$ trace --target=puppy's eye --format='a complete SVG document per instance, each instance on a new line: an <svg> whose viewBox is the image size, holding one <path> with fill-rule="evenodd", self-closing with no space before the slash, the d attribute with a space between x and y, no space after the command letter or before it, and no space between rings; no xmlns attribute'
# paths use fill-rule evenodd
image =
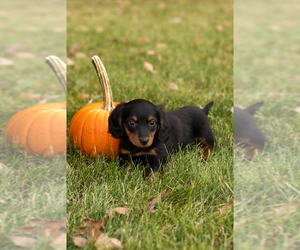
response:
<svg viewBox="0 0 300 250"><path fill-rule="evenodd" d="M129 120L128 123L130 126L135 126L136 123L132 120Z"/></svg>
<svg viewBox="0 0 300 250"><path fill-rule="evenodd" d="M151 122L150 120L148 124L151 126L154 126L155 124L155 120L151 120Z"/></svg>

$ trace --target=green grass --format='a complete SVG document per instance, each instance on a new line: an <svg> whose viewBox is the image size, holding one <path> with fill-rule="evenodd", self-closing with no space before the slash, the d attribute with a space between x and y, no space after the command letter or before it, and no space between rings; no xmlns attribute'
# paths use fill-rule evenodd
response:
<svg viewBox="0 0 300 250"><path fill-rule="evenodd" d="M300 24L296 17L296 13L300 7L298 2L291 0L284 3L273 0L272 5L254 1L249 4L241 3L235 5L235 26L237 39L234 47L235 55L234 61L235 73L235 105L246 107L263 99L266 103L257 111L255 116L266 137L265 152L250 163L241 162L240 157L236 158L234 171L235 175L234 189L235 199L235 234L234 241L236 249L298 249L300 245L299 224L300 219L299 212L300 177L299 166L299 146L300 118L295 109L300 106L298 94L300 90L299 79L298 55L296 51L299 51L299 32L294 32Z"/></svg>
<svg viewBox="0 0 300 250"><path fill-rule="evenodd" d="M142 168L135 168L130 171L119 169L117 160L107 161L102 158L93 159L82 155L68 145L67 160L70 166L67 171L67 195L70 202L67 206L68 226L68 235L75 235L74 227L81 226L84 217L100 220L104 217L107 210L123 206L130 208L130 212L124 216L113 218L102 230L112 238L119 227L125 229L125 234L121 236L122 245L127 249L232 249L233 211L226 213L217 213L219 209L233 199L233 116L230 110L233 105L232 60L232 1L204 1L200 2L186 1L165 1L162 5L161 1L128 1L123 7L117 2L111 1L82 3L81 1L69 1L68 6L67 32L68 36L67 47L68 56L75 64L68 66L68 125L75 113L93 98L93 102L102 101L102 95L96 74L91 62L91 57L98 54L106 68L113 93L114 101L128 101L138 98L144 98L156 104L163 104L166 110L172 110L186 105L205 106L209 101L214 101L209 117L216 141L214 151L208 162L203 162L195 147L190 147L174 155L164 168L164 172L153 182L147 183ZM147 201L166 189L172 192L161 202L157 204L157 211L151 214L147 212ZM153 74L147 71L143 65L146 61L152 64L157 73ZM167 82L173 82L180 88L174 91L166 86ZM75 249L73 242L68 237L68 249ZM147 55L148 50L154 50L156 55Z"/></svg>
<svg viewBox="0 0 300 250"><path fill-rule="evenodd" d="M0 218L1 222L0 233L0 249L19 249L4 235L17 235L13 228L18 227L29 226L28 220L34 217L63 221L66 215L65 195L66 191L65 176L65 157L48 159L30 155L12 148L6 144L3 134L5 125L11 116L18 112L41 102L55 102L65 100L65 95L58 81L50 68L45 62L45 57L51 55L65 57L65 49L66 33L64 29L66 12L63 1L53 1L47 4L43 3L39 4L35 1L12 1L1 3L0 28L1 33L0 42L0 57L12 61L14 65L1 65L0 82L0 134L0 195L1 199L0 206ZM42 240L34 249L49 249Z"/></svg>

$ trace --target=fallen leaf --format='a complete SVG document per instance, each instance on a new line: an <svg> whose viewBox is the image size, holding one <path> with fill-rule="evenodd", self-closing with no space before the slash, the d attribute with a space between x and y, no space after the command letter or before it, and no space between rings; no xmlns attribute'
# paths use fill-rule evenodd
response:
<svg viewBox="0 0 300 250"><path fill-rule="evenodd" d="M88 27L86 26L82 26L81 25L80 30L85 32L88 31Z"/></svg>
<svg viewBox="0 0 300 250"><path fill-rule="evenodd" d="M295 22L291 21L286 21L284 22L286 26L290 27L294 27L293 28L298 26L299 25Z"/></svg>
<svg viewBox="0 0 300 250"><path fill-rule="evenodd" d="M80 247L85 247L87 244L88 240L86 238L82 237L74 236L70 236L72 239L75 245L75 246Z"/></svg>
<svg viewBox="0 0 300 250"><path fill-rule="evenodd" d="M217 25L216 28L217 30L222 31L223 30L223 26L221 25Z"/></svg>
<svg viewBox="0 0 300 250"><path fill-rule="evenodd" d="M86 54L85 54L82 52L75 52L74 56L80 58L86 58L87 57Z"/></svg>
<svg viewBox="0 0 300 250"><path fill-rule="evenodd" d="M4 197L0 196L0 203L2 204L6 204L6 201Z"/></svg>
<svg viewBox="0 0 300 250"><path fill-rule="evenodd" d="M69 58L68 57L66 61L67 65L75 65L74 61Z"/></svg>
<svg viewBox="0 0 300 250"><path fill-rule="evenodd" d="M156 207L156 204L168 195L169 195L171 191L166 189L167 190L162 191L158 196L159 197L154 197L149 199L147 210L148 213L152 213L156 212L155 205Z"/></svg>
<svg viewBox="0 0 300 250"><path fill-rule="evenodd" d="M222 207L218 210L220 211L218 211L213 214L222 214L229 213L231 211L232 207L232 205L233 205L231 201L230 202L226 204Z"/></svg>
<svg viewBox="0 0 300 250"><path fill-rule="evenodd" d="M93 241L101 234L100 228L102 228L108 220L108 218L110 217L106 216L105 217L101 222L97 220L93 220L88 218L84 218L83 221L86 225L87 226L78 227L74 229L75 231L85 235L87 237L91 237Z"/></svg>
<svg viewBox="0 0 300 250"><path fill-rule="evenodd" d="M0 163L0 170L7 168L6 165L1 162Z"/></svg>
<svg viewBox="0 0 300 250"><path fill-rule="evenodd" d="M123 247L121 241L115 238L111 238L106 234L101 234L97 239L94 245L96 249L102 250L107 249L115 249Z"/></svg>
<svg viewBox="0 0 300 250"><path fill-rule="evenodd" d="M146 52L148 53L146 54L151 55L155 55L157 53L153 50L150 50Z"/></svg>
<svg viewBox="0 0 300 250"><path fill-rule="evenodd" d="M138 37L138 41L144 43L149 43L150 41L150 39L146 36L141 36L143 37Z"/></svg>
<svg viewBox="0 0 300 250"><path fill-rule="evenodd" d="M23 236L5 236L8 238L14 243L14 245L21 247L27 248L35 246L38 242L38 240L34 238Z"/></svg>
<svg viewBox="0 0 300 250"><path fill-rule="evenodd" d="M65 30L65 27L56 27L53 29L53 33L54 32L58 33L65 32L66 28Z"/></svg>
<svg viewBox="0 0 300 250"><path fill-rule="evenodd" d="M174 23L181 23L181 18L179 17L174 17L176 18L172 18L171 21Z"/></svg>
<svg viewBox="0 0 300 250"><path fill-rule="evenodd" d="M269 28L270 30L277 31L281 30L281 27L278 25L270 25Z"/></svg>
<svg viewBox="0 0 300 250"><path fill-rule="evenodd" d="M115 213L115 212L119 214L125 215L129 210L129 208L123 207L119 207L115 208L111 210L109 210L106 212L110 218L113 218Z"/></svg>
<svg viewBox="0 0 300 250"><path fill-rule="evenodd" d="M163 43L158 43L157 42L156 47L160 49L164 49L167 48L167 44Z"/></svg>
<svg viewBox="0 0 300 250"><path fill-rule="evenodd" d="M296 202L292 202L287 204L286 204L276 209L275 210L277 214L292 213L295 211L296 211L297 208L299 204Z"/></svg>
<svg viewBox="0 0 300 250"><path fill-rule="evenodd" d="M59 233L61 234L59 234L53 238L50 244L51 247L56 250L65 250L66 248L66 233L62 232Z"/></svg>
<svg viewBox="0 0 300 250"><path fill-rule="evenodd" d="M4 58L0 58L0 65L3 66L7 66L14 65L14 62L10 60Z"/></svg>
<svg viewBox="0 0 300 250"><path fill-rule="evenodd" d="M294 77L294 81L299 82L300 80L300 75L298 75Z"/></svg>
<svg viewBox="0 0 300 250"><path fill-rule="evenodd" d="M159 8L165 8L166 7L166 3L164 2L160 2L158 5Z"/></svg>
<svg viewBox="0 0 300 250"><path fill-rule="evenodd" d="M127 232L126 231L124 228L121 228L117 229L114 233L114 235L123 235Z"/></svg>
<svg viewBox="0 0 300 250"><path fill-rule="evenodd" d="M36 56L34 54L26 52L19 52L15 53L15 56L21 58L33 58Z"/></svg>
<svg viewBox="0 0 300 250"><path fill-rule="evenodd" d="M178 90L179 89L177 85L176 84L172 82L169 82L165 85L169 86L167 87L174 90Z"/></svg>
<svg viewBox="0 0 300 250"><path fill-rule="evenodd" d="M102 27L97 27L96 30L96 32L100 33L103 32L104 28Z"/></svg>
<svg viewBox="0 0 300 250"><path fill-rule="evenodd" d="M25 30L33 32L39 31L39 28L35 26L27 26L26 28L25 26Z"/></svg>
<svg viewBox="0 0 300 250"><path fill-rule="evenodd" d="M144 66L146 69L147 70L152 73L154 74L158 72L154 70L153 65L147 62L144 62Z"/></svg>

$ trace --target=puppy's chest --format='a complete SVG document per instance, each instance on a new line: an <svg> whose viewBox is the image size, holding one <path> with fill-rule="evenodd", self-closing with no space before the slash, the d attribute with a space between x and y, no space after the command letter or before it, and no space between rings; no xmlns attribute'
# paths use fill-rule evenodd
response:
<svg viewBox="0 0 300 250"><path fill-rule="evenodd" d="M122 154L129 155L134 157L145 156L157 156L157 151L155 147L141 148L136 147L131 145L128 145L126 142L125 144L121 143L120 148L120 154Z"/></svg>

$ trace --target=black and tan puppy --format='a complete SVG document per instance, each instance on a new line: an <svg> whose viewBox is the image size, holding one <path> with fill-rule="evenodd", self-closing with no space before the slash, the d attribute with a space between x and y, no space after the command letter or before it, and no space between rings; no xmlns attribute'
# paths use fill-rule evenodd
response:
<svg viewBox="0 0 300 250"><path fill-rule="evenodd" d="M259 127L258 127L253 115L258 108L262 106L265 103L263 102L256 103L245 109L241 109L234 106L234 140L236 145L242 146L245 150L245 159L252 160L255 154L255 150L256 152L261 153L263 149L265 142L265 138L263 133Z"/></svg>
<svg viewBox="0 0 300 250"><path fill-rule="evenodd" d="M164 163L170 153L176 152L180 147L182 148L193 142L200 142L204 150L204 154L203 158L206 160L214 145L214 138L213 133L210 127L207 115L214 102L210 103L203 109L193 106L188 106L172 111L164 112L161 105L157 106L148 101L142 99L138 99L125 103L121 103L114 109L109 118L109 132L114 138L121 139L120 146L120 164L123 165L131 160L136 163L141 163L144 165L149 165L153 171L157 171L163 162Z"/></svg>

